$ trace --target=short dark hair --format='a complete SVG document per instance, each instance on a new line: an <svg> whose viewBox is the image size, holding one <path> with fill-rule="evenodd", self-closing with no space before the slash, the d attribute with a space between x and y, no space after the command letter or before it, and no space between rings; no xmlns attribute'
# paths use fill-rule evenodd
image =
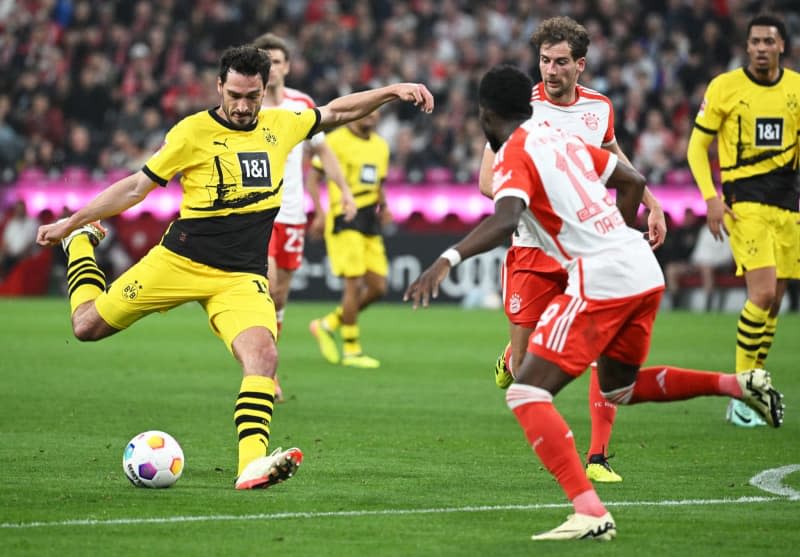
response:
<svg viewBox="0 0 800 557"><path fill-rule="evenodd" d="M490 109L503 118L530 118L532 114L532 109L530 101L533 85L533 81L526 73L511 65L504 64L495 66L486 73L481 80L479 87L479 104L484 107Z"/></svg>
<svg viewBox="0 0 800 557"><path fill-rule="evenodd" d="M785 25L781 19L773 14L764 13L754 16L749 22L747 28L747 37L749 39L752 27L757 26L772 26L776 28L781 38L785 42L787 39L787 33Z"/></svg>
<svg viewBox="0 0 800 557"><path fill-rule="evenodd" d="M564 16L558 16L544 20L539 26L532 36L530 42L537 50L541 49L542 45L551 45L566 41L569 46L571 54L574 60L585 57L587 53L590 42L590 38L588 32L585 27L570 17Z"/></svg>
<svg viewBox="0 0 800 557"><path fill-rule="evenodd" d="M283 52L286 60L289 61L290 55L288 45L286 41L280 37L272 33L268 32L261 35L253 41L252 46L264 50L279 50Z"/></svg>
<svg viewBox="0 0 800 557"><path fill-rule="evenodd" d="M226 81L228 72L232 70L247 76L260 75L265 87L268 81L271 64L269 56L263 51L253 46L239 46L237 47L230 47L224 51L220 60L219 77L223 85Z"/></svg>

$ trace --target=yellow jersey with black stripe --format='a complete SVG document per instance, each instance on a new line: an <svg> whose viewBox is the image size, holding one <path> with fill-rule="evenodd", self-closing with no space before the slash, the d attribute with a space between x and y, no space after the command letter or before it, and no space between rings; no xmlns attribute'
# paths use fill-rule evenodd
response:
<svg viewBox="0 0 800 557"><path fill-rule="evenodd" d="M334 232L344 229L354 229L366 234L379 234L380 230L376 212L378 203L382 199L381 188L388 171L390 153L388 143L380 136L372 131L367 139L357 135L345 125L327 134L325 140L339 161L344 177L354 197L359 212L352 221L344 221L341 199L341 189L332 181L328 182L329 204L328 220L333 220ZM321 162L316 157L313 163L316 168L321 168Z"/></svg>
<svg viewBox="0 0 800 557"><path fill-rule="evenodd" d="M745 67L718 75L709 84L702 104L695 121L695 127L704 133L717 134L721 179L726 200L730 204L739 201L752 201L794 210L798 208L798 134L800 130L800 74L784 68L774 83L759 82Z"/></svg>
<svg viewBox="0 0 800 557"><path fill-rule="evenodd" d="M155 182L164 187L174 175L179 175L183 191L179 218L170 224L161 242L167 249L200 263L223 270L267 274L267 250L274 220L280 208L283 187L284 167L288 153L297 144L313 134L320 121L319 110L312 109L295 112L277 109L262 109L254 123L246 129L236 129L213 109L188 116L179 122L167 133L164 144L146 163L142 170Z"/></svg>

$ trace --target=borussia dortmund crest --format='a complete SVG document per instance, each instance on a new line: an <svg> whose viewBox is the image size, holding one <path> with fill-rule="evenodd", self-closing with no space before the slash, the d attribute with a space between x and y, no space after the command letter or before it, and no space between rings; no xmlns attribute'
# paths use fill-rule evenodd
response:
<svg viewBox="0 0 800 557"><path fill-rule="evenodd" d="M131 300L135 300L138 295L138 291L144 287L139 284L138 280L134 281L134 282L127 285L123 288L122 295L124 299Z"/></svg>
<svg viewBox="0 0 800 557"><path fill-rule="evenodd" d="M269 128L263 128L264 134L264 138L267 143L273 145L277 145L278 139L277 141L277 136L270 131Z"/></svg>
<svg viewBox="0 0 800 557"><path fill-rule="evenodd" d="M798 101L798 96L793 92L787 95L787 108L792 112L797 112L800 107L800 103Z"/></svg>

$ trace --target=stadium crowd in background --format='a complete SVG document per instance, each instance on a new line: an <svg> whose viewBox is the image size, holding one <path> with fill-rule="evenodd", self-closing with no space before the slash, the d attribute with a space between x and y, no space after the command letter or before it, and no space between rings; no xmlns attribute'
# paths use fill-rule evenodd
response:
<svg viewBox="0 0 800 557"><path fill-rule="evenodd" d="M100 180L138 170L159 146L166 131L185 115L214 106L215 61L225 47L250 41L269 30L287 38L294 58L286 85L306 91L321 105L339 94L400 79L416 79L430 84L440 108L432 118L420 118L416 111L400 105L383 110L378 132L389 141L392 156L389 177L410 183L425 182L429 170L473 187L485 145L477 118L477 80L482 73L498 62L512 63L539 79L536 55L528 41L540 22L555 15L570 15L590 31L589 64L580 82L610 97L616 114L615 128L618 144L646 177L657 198L660 184L692 185L685 154L690 130L707 83L717 74L746 64L745 40L747 20L758 11L780 12L789 31L782 66L793 69L800 60L800 12L790 0L659 0L643 3L631 0L525 1L485 3L465 0L295 0L201 0L111 0L103 3L86 0L0 0L0 182L0 203L7 219L17 198L9 189L22 171L75 182L86 178L86 172L70 173L76 165ZM788 286L793 309L798 307L797 281ZM657 255L663 265L671 240L669 235ZM718 165L715 151L711 149L711 167ZM680 225L680 213L671 216Z"/></svg>
<svg viewBox="0 0 800 557"><path fill-rule="evenodd" d="M384 111L379 131L392 146L393 161L412 181L421 180L427 167L449 167L458 181L473 180L484 144L477 121L477 80L488 68L500 62L512 63L537 76L538 68L528 40L543 18L567 14L585 25L591 33L590 64L581 82L611 97L617 114L617 140L652 184L659 184L671 169L685 167L685 145L706 84L713 76L745 63L745 24L755 11L769 9L782 13L790 33L800 31L800 13L790 1L666 0L645 3L623 0L480 2L461 0L298 0L283 2L276 0L118 0L98 3L87 0L0 0L0 162L2 180L12 181L21 169L38 166L55 173L70 165L87 166L98 172L115 168L137 169L152 154L164 132L181 117L214 105L215 62L224 48L251 40L267 30L292 39L293 68L286 84L304 91L320 103L365 86L373 87L396 81L429 82L441 109L434 118L420 118L417 111L401 105ZM790 41L783 64L792 68L800 58L800 41Z"/></svg>

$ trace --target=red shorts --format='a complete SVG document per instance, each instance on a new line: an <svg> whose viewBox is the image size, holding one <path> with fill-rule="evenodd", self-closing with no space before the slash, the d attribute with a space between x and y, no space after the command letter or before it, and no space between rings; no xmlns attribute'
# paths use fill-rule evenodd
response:
<svg viewBox="0 0 800 557"><path fill-rule="evenodd" d="M511 323L531 329L535 327L541 315L554 297L564 292L567 282L567 273L557 261L538 248L512 246L507 252L501 272L501 279L503 287L503 298L505 313Z"/></svg>
<svg viewBox="0 0 800 557"><path fill-rule="evenodd" d="M565 372L577 377L602 354L627 364L640 365L644 362L649 351L652 328L664 289L658 289L631 297L608 300L586 300L563 294L555 297L542 316L539 323L529 340L528 351L557 365Z"/></svg>
<svg viewBox="0 0 800 557"><path fill-rule="evenodd" d="M269 257L274 258L279 268L292 271L296 270L301 266L304 247L305 229L305 225L295 225L275 222L274 225L268 249L268 253Z"/></svg>

